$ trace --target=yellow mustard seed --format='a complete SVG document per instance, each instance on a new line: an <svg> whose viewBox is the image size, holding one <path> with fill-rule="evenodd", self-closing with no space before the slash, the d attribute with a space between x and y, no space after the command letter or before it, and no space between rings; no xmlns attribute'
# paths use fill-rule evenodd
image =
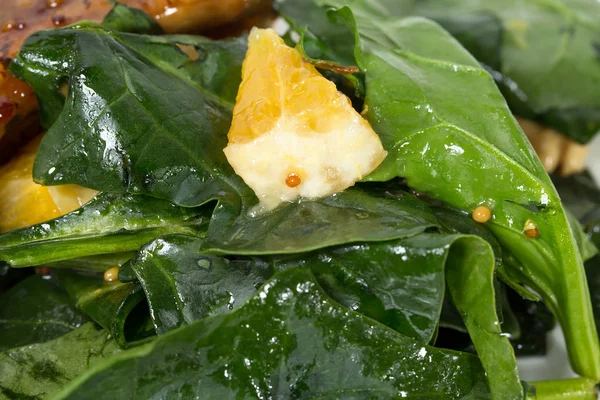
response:
<svg viewBox="0 0 600 400"><path fill-rule="evenodd" d="M482 223L485 223L491 219L492 213L490 209L487 206L481 205L477 207L473 210L472 217L476 222Z"/></svg>
<svg viewBox="0 0 600 400"><path fill-rule="evenodd" d="M286 185L291 188L299 186L301 183L302 182L300 177L296 174L293 173L289 175L286 180Z"/></svg>
<svg viewBox="0 0 600 400"><path fill-rule="evenodd" d="M118 280L119 267L115 265L115 267L110 268L104 272L104 281L107 282L113 282Z"/></svg>
<svg viewBox="0 0 600 400"><path fill-rule="evenodd" d="M524 229L525 234L530 238L537 238L540 234L538 226L530 219L528 219L525 224Z"/></svg>

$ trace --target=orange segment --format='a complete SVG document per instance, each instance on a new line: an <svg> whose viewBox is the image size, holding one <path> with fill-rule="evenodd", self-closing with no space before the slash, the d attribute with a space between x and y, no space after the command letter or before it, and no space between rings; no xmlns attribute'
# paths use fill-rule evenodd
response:
<svg viewBox="0 0 600 400"><path fill-rule="evenodd" d="M29 226L55 218L68 213L78 208L96 195L96 191L73 185L50 187L42 186L33 182L31 174L34 160L40 142L40 138L34 140L23 149L7 164L0 168L0 233Z"/></svg>
<svg viewBox="0 0 600 400"><path fill-rule="evenodd" d="M298 51L285 45L283 41L273 30L254 28L250 33L248 50L242 69L242 80L237 97L232 124L228 136L229 144L224 150L229 162L235 170L254 191L260 200L264 209L272 209L282 202L293 200L298 197L314 198L327 196L351 186L378 166L387 155L380 140L369 124L353 108L348 98L339 91L333 83L322 76L312 64L304 61Z"/></svg>

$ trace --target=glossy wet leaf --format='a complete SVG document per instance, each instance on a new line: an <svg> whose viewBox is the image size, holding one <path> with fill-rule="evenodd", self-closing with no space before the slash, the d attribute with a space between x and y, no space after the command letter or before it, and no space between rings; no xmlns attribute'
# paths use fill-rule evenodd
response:
<svg viewBox="0 0 600 400"><path fill-rule="evenodd" d="M502 90L510 106L517 114L538 120L583 143L589 141L600 129L600 100L597 95L600 90L600 28L597 23L600 16L600 4L593 0L538 2L523 2L516 0L476 1L446 0L436 1L388 0L381 2L381 11L398 16L416 15L429 17L439 22L481 62L488 68Z"/></svg>
<svg viewBox="0 0 600 400"><path fill-rule="evenodd" d="M211 315L227 312L244 304L273 273L273 268L265 261L255 258L235 258L231 260L201 253L202 240L192 237L172 236L165 238L157 239L141 250L137 257L124 267L132 269L145 292L157 334L163 334L182 325L196 321Z"/></svg>
<svg viewBox="0 0 600 400"><path fill-rule="evenodd" d="M426 342L430 341L436 328L445 288L445 260L454 241L461 240L458 236L419 235L408 239L384 242L344 245L291 256L234 257L229 259L201 253L202 239L174 236L157 240L145 247L135 259L123 268L131 268L146 293L158 334L211 315L226 312L239 307L276 271L294 268L309 268L329 296L343 305L378 321L405 335ZM492 259L489 254L483 254L480 263L489 266ZM474 248L485 244L472 239Z"/></svg>
<svg viewBox="0 0 600 400"><path fill-rule="evenodd" d="M553 178L564 204L581 220L584 225L585 233L597 247L600 246L600 190L588 172L564 178L558 177ZM597 329L600 329L600 255L597 255L586 262L586 274L592 302Z"/></svg>
<svg viewBox="0 0 600 400"><path fill-rule="evenodd" d="M70 259L53 263L48 263L47 265L52 268L68 268L91 271L103 272L111 268L116 266L120 267L135 256L136 252L126 252L122 253L117 253L103 254Z"/></svg>
<svg viewBox="0 0 600 400"><path fill-rule="evenodd" d="M241 308L230 313L216 315L170 332L149 344L123 353L93 368L65 388L56 398L98 399L123 397L145 399L154 396L201 396L209 398L258 397L288 398L299 397L337 398L341 397L362 398L372 396L379 398L416 397L426 396L488 398L484 372L474 356L424 346L333 302L323 293L309 271L302 269L291 269L275 276Z"/></svg>
<svg viewBox="0 0 600 400"><path fill-rule="evenodd" d="M443 303L445 287L449 288L451 298L459 311L461 322L466 326L483 364L488 372L491 392L518 397L521 391L514 355L507 339L501 335L499 319L495 311L494 267L496 263L493 251L488 243L474 236L458 235L430 235L424 234L394 242L359 245L320 252L313 257L298 262L311 268L324 289L337 301L385 324L404 334L427 342L433 340Z"/></svg>
<svg viewBox="0 0 600 400"><path fill-rule="evenodd" d="M51 341L12 349L0 353L0 396L7 399L33 399L46 398L63 387L63 386L101 360L117 353L119 349L114 340L109 339L107 331L99 330L93 323L87 323L67 334Z"/></svg>
<svg viewBox="0 0 600 400"><path fill-rule="evenodd" d="M487 242L475 236L421 234L400 240L339 246L291 256L236 257L231 260L201 254L202 240L180 237L160 239L145 247L140 255L129 264L146 291L155 326L159 334L195 320L234 309L245 302L274 271L301 268L310 269L326 293L339 303L392 328L404 335L426 343L432 340L437 327L445 291L446 282L486 367L496 373L489 379L495 390L508 393L515 381L520 394L520 386L512 349L506 337L501 336L500 323L495 311L494 267L496 263L493 251Z"/></svg>
<svg viewBox="0 0 600 400"><path fill-rule="evenodd" d="M151 34L157 35L162 33L161 26L147 14L141 10L131 8L124 4L116 2L114 6L108 14L104 18L102 22L102 26L110 30L132 33Z"/></svg>
<svg viewBox="0 0 600 400"><path fill-rule="evenodd" d="M33 173L35 181L47 185L73 183L107 192L147 194L167 199L184 206L196 206L229 194L248 190L239 177L234 174L221 150L225 147L235 93L239 84L241 63L245 52L245 38L221 41L189 36L148 36L115 32L92 23L80 23L63 29L37 32L28 38L10 67L11 71L33 87L39 100L43 123L48 127L36 159ZM68 84L68 95L65 99L58 88L65 80ZM199 56L191 58L180 46L190 46ZM248 198L254 200L250 191Z"/></svg>
<svg viewBox="0 0 600 400"><path fill-rule="evenodd" d="M357 312L374 319L406 336L414 338L426 343L431 341L436 330L445 290L445 271L447 254L453 243L459 237L423 234L411 238L379 243L360 243L335 247L292 257L273 259L277 270L302 267L310 269L325 292L335 301ZM485 259L493 265L493 257Z"/></svg>
<svg viewBox="0 0 600 400"><path fill-rule="evenodd" d="M126 347L137 341L142 340L154 335L149 313L143 290L138 283L105 282L102 275L71 271L57 271L60 284L65 288L76 307L109 332L119 346Z"/></svg>
<svg viewBox="0 0 600 400"><path fill-rule="evenodd" d="M389 154L384 162L368 179L385 181L397 176L406 178L409 186L467 212L483 203L493 210L493 220L487 224L502 246L515 256L522 268L509 273L512 279L528 285L539 292L561 322L574 369L584 375L600 379L600 348L595 327L591 324L592 312L582 260L557 193L489 74L451 37L435 23L419 18L402 18L393 12L392 2L373 4L366 1L325 0L281 1L284 15L286 8L313 7L320 5L344 6L350 4L350 8L329 11L328 15L337 14L335 34L343 21L348 28L348 36L361 42L355 49L356 63L365 74L366 93L364 114L380 137ZM308 25L316 36L328 36L330 24L311 26L309 21L301 21L295 25ZM540 236L533 240L524 235L524 225L531 219L539 228Z"/></svg>
<svg viewBox="0 0 600 400"><path fill-rule="evenodd" d="M437 226L438 222L426 203L403 191L381 189L372 184L351 188L326 198L285 204L271 213L255 216L248 213L239 214L223 204L217 206L212 218L206 239L205 250L225 254L260 254L297 253L339 244L363 241L381 241L415 235Z"/></svg>
<svg viewBox="0 0 600 400"><path fill-rule="evenodd" d="M166 201L142 196L120 195L102 193L81 208L71 213L53 220L9 233L0 236L0 259L15 267L45 264L76 258L94 255L133 251L137 250L144 244L162 235L178 233L193 235L202 235L210 218L211 208L185 208L176 206ZM85 268L84 263L78 268Z"/></svg>
<svg viewBox="0 0 600 400"><path fill-rule="evenodd" d="M467 212L454 209L444 205L439 205L432 208L433 211L445 232L459 234L475 235L480 237L489 243L493 250L496 261L496 272L501 279L525 298L532 300L539 300L538 296L530 290L520 285L518 281L511 278L506 270L502 257L502 249L500 244L485 224L476 223Z"/></svg>
<svg viewBox="0 0 600 400"><path fill-rule="evenodd" d="M56 281L49 276L45 277L36 274L20 282L0 296L0 351L31 344L49 341L72 331L88 321L88 318L75 308L65 291L58 286Z"/></svg>
<svg viewBox="0 0 600 400"><path fill-rule="evenodd" d="M490 389L494 397L501 395L507 398L521 398L522 392L515 357L507 338L502 332L498 316L495 311L496 303L494 281L494 263L490 253L487 257L489 262L485 263L486 252L491 253L489 246L475 246L462 239L449 249L446 274L447 284L453 302L461 316L482 363L487 371Z"/></svg>

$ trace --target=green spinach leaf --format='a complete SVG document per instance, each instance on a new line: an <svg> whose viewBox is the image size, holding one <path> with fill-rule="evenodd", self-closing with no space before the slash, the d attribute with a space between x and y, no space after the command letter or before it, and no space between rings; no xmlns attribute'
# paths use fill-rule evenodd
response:
<svg viewBox="0 0 600 400"><path fill-rule="evenodd" d="M474 356L424 346L331 301L321 290L311 273L304 269L294 268L278 274L269 281L242 307L230 313L213 316L175 330L144 346L124 352L92 368L70 384L57 395L57 399L149 398L156 396L201 396L209 398L258 397L289 398L297 397L340 398L455 397L488 398L485 374Z"/></svg>
<svg viewBox="0 0 600 400"><path fill-rule="evenodd" d="M429 17L439 22L481 62L487 67L503 92L511 108L517 114L538 120L555 128L582 143L589 141L600 129L600 100L597 95L600 90L600 28L597 23L600 16L600 5L594 0L567 1L563 0L522 2L516 0L476 1L447 0L431 1L400 0L396 1L380 1L380 12L400 16L416 15Z"/></svg>
<svg viewBox="0 0 600 400"><path fill-rule="evenodd" d="M495 312L494 277L495 257L488 243L475 236L421 234L404 239L388 242L363 243L334 247L292 256L237 257L231 260L201 254L202 240L193 238L175 237L159 239L146 247L138 257L132 261L131 267L146 291L156 329L159 334L195 320L234 309L245 302L274 271L301 268L310 269L327 294L343 305L387 325L404 335L418 339L425 343L432 340L437 327L446 284L487 370L494 371L489 380L494 393L509 393L515 381L521 392L513 351L507 339L501 335L499 319Z"/></svg>
<svg viewBox="0 0 600 400"><path fill-rule="evenodd" d="M129 7L127 5L117 2L116 1L114 6L108 14L104 18L102 22L102 26L110 30L132 33L149 34L153 34L157 35L162 33L161 26L146 13L141 10Z"/></svg>
<svg viewBox="0 0 600 400"><path fill-rule="evenodd" d="M101 193L81 208L59 218L30 227L0 235L0 259L15 267L20 267L44 264L92 255L136 251L144 244L162 235L176 233L192 235L203 235L210 218L211 207L189 208L179 207L166 201L142 196ZM79 268L86 267L82 263Z"/></svg>
<svg viewBox="0 0 600 400"><path fill-rule="evenodd" d="M73 306L67 294L57 284L52 277L36 275L28 278L18 283L5 293L0 296L0 351L31 344L49 341L72 331L89 320Z"/></svg>
<svg viewBox="0 0 600 400"><path fill-rule="evenodd" d="M364 185L360 187L354 187L328 197L311 201L303 201L283 205L271 213L256 216L248 213L236 213L224 203L217 206L209 227L204 247L206 251L223 254L264 254L297 253L345 243L365 241L382 241L415 235L438 226L438 222L426 203L417 199L409 193L393 188L377 187L377 185Z"/></svg>
<svg viewBox="0 0 600 400"><path fill-rule="evenodd" d="M600 378L600 347L595 327L592 323L592 311L582 259L557 193L490 76L458 43L436 24L421 18L399 19L393 8L365 1L323 0L288 1L278 0L285 15L287 9L325 5L350 6L328 12L347 25L349 38L354 38L356 62L365 75L366 93L364 114L380 137L389 153L385 161L368 179L384 181L397 176L406 178L410 186L432 197L469 212L483 203L493 210L493 217L488 225L502 246L515 256L522 268L508 274L537 291L555 314L563 327L572 365L576 371L585 376ZM310 25L310 21L296 21L295 26L309 26L317 37L327 36L330 25ZM529 219L536 224L541 234L532 240L525 235L524 227Z"/></svg>
<svg viewBox="0 0 600 400"><path fill-rule="evenodd" d="M553 177L556 186L565 205L584 225L582 230L581 228L576 231L579 235L586 235L596 247L600 246L600 189L588 172L568 177ZM587 279L592 301L597 329L600 329L600 256L596 254L596 256L586 261L585 267Z"/></svg>
<svg viewBox="0 0 600 400"><path fill-rule="evenodd" d="M166 201L145 196L101 194L80 209L54 220L0 236L0 258L15 267L53 263L57 266L97 269L103 265L102 258L77 264L79 258L112 253L136 251L144 244L164 235L179 234L207 238L203 246L204 250L226 254L297 253L343 243L361 241L379 241L414 235L437 227L438 221L426 203L403 191L392 188L376 188L377 185L368 184L361 188L353 188L324 199L287 204L270 213L256 216L232 206L231 202L220 202L211 218L212 204L194 208L180 207ZM56 263L71 259L75 261Z"/></svg>
<svg viewBox="0 0 600 400"><path fill-rule="evenodd" d="M76 306L112 335L118 345L122 347L127 347L154 334L148 308L142 288L138 283L104 282L102 275L71 271L58 271L60 284L65 288Z"/></svg>
<svg viewBox="0 0 600 400"><path fill-rule="evenodd" d="M37 399L46 398L63 387L67 383L87 370L101 360L117 353L119 349L114 340L110 339L106 331L97 329L93 323L88 323L75 330L49 342L35 344L13 349L0 353L0 396L9 399Z"/></svg>
<svg viewBox="0 0 600 400"><path fill-rule="evenodd" d="M10 71L33 87L39 100L43 123L48 129L40 147L33 170L34 180L45 185L73 183L107 192L146 194L167 199L184 206L197 206L211 200L242 192L246 201L255 202L255 197L229 165L222 151L226 144L234 98L241 75L240 70L245 51L245 38L225 41L212 41L203 37L181 36L149 36L115 32L96 24L83 22L65 28L38 32L29 37L10 66ZM198 53L197 57L189 57L180 46L191 46ZM68 83L69 91L65 100L59 89L62 82Z"/></svg>
<svg viewBox="0 0 600 400"><path fill-rule="evenodd" d="M67 268L91 271L104 272L113 267L120 267L135 256L136 252L125 252L123 253L117 253L103 254L65 260L52 263L46 263L46 265L52 268Z"/></svg>
<svg viewBox="0 0 600 400"><path fill-rule="evenodd" d="M254 295L260 286L273 275L273 268L266 262L257 258L235 258L231 260L201 253L202 239L183 236L171 236L155 240L143 248L135 259L123 267L132 269L145 292L151 312L153 323L157 334L163 334L182 325L191 323L211 315L227 312L243 304Z"/></svg>

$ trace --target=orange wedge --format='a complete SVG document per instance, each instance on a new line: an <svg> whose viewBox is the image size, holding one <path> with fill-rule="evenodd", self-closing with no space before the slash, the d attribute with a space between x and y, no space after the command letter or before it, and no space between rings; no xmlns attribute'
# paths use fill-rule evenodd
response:
<svg viewBox="0 0 600 400"><path fill-rule="evenodd" d="M250 33L248 51L242 67L242 80L237 97L232 123L228 136L228 146L224 149L227 159L234 169L255 192L264 210L269 210L286 201L291 201L299 197L316 198L327 196L347 188L371 172L382 162L386 155L380 140L367 121L353 108L349 99L339 91L333 83L322 76L311 63L305 62L298 51L285 45L283 41L273 30L254 28Z"/></svg>
<svg viewBox="0 0 600 400"><path fill-rule="evenodd" d="M96 191L73 185L69 185L50 187L42 186L32 181L32 170L35 157L41 138L32 141L23 149L8 163L0 168L0 233L29 226L55 218L68 213L80 207L96 195Z"/></svg>

